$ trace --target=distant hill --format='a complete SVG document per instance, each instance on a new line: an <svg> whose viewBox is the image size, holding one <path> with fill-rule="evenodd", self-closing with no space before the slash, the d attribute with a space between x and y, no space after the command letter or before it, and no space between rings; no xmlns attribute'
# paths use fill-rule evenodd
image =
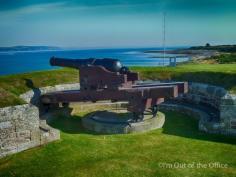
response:
<svg viewBox="0 0 236 177"><path fill-rule="evenodd" d="M188 48L191 50L215 50L221 52L236 52L236 45L217 45L215 46L198 46Z"/></svg>
<svg viewBox="0 0 236 177"><path fill-rule="evenodd" d="M9 52L13 51L11 52L18 51L36 51L51 50L61 50L61 48L60 47L48 46L14 46L12 47L0 47L0 52Z"/></svg>

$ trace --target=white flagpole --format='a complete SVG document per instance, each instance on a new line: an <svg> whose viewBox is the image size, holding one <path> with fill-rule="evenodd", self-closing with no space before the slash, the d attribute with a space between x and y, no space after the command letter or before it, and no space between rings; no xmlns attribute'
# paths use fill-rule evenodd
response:
<svg viewBox="0 0 236 177"><path fill-rule="evenodd" d="M166 45L165 47L166 43L166 23L165 25L166 18L166 14L164 11L163 16L163 66L164 66L166 54Z"/></svg>

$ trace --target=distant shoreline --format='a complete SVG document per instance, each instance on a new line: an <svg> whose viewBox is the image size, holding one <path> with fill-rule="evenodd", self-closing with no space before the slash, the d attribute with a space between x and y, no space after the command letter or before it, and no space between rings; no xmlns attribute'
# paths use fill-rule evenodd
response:
<svg viewBox="0 0 236 177"><path fill-rule="evenodd" d="M189 58L194 60L199 59L203 59L208 58L210 57L219 55L219 52L214 50L198 50L182 49L176 49L178 50L173 50L165 51L166 54L170 54L175 55L178 57L189 57ZM164 52L162 51L145 51L145 53L147 53L160 54ZM160 57L158 54L157 56L153 56L152 58L156 58Z"/></svg>
<svg viewBox="0 0 236 177"><path fill-rule="evenodd" d="M235 53L236 51L236 45L223 45L211 46L208 45L204 46L196 46L185 49L180 49L168 50L164 52L167 54L177 55L178 56L185 55L193 60L195 60L209 58L211 57L220 55L220 53ZM148 51L146 51L143 53L159 54L163 53L164 51L150 50ZM152 58L158 58L159 56L159 55L157 56L152 56Z"/></svg>
<svg viewBox="0 0 236 177"><path fill-rule="evenodd" d="M50 51L61 50L63 49L59 47L49 46L15 46L11 47L0 47L0 52L25 52L40 51Z"/></svg>

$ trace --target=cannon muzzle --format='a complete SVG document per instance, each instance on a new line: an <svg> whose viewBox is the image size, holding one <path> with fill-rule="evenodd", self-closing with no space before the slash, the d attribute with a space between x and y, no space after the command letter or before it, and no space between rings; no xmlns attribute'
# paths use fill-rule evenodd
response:
<svg viewBox="0 0 236 177"><path fill-rule="evenodd" d="M123 67L120 61L116 59L111 59L107 58L103 59L96 59L92 58L88 59L72 59L60 58L52 57L50 60L51 67L52 66L56 66L67 67L79 69L80 67L89 66L101 66L112 72L120 72Z"/></svg>

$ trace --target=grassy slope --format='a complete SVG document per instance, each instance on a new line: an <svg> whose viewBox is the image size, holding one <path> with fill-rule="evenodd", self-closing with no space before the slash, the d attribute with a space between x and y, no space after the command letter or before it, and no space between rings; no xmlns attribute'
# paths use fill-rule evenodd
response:
<svg viewBox="0 0 236 177"><path fill-rule="evenodd" d="M198 63L219 64L235 64L236 62L236 53L222 53L218 56L214 56L207 58L199 60L194 60L194 62Z"/></svg>
<svg viewBox="0 0 236 177"><path fill-rule="evenodd" d="M140 72L142 79L149 79L172 80L181 80L208 83L225 87L227 89L235 93L236 91L236 64L182 64L175 68L167 67L131 67L132 70ZM78 73L76 70L68 69L60 69L62 70L45 71L29 73L16 75L6 76L0 76L0 107L19 104L23 103L17 96L32 88L27 87L25 79L29 79L33 81L35 87L41 87L45 86L58 84L63 83L71 83L78 82Z"/></svg>
<svg viewBox="0 0 236 177"><path fill-rule="evenodd" d="M226 63L224 64L229 63L236 63L236 53L231 53L229 54L220 54L222 55L215 57L217 56L209 58L212 59L213 59L217 61L217 63L223 64Z"/></svg>
<svg viewBox="0 0 236 177"><path fill-rule="evenodd" d="M32 80L34 87L41 87L50 86L63 83L69 83L78 82L78 71L70 69L65 69L61 70L57 70L45 71L36 72L21 74L5 76L0 76L0 107L19 104L23 103L23 102L18 96L23 93L31 89L27 86L26 81L27 80Z"/></svg>
<svg viewBox="0 0 236 177"><path fill-rule="evenodd" d="M206 176L223 177L232 177L236 176L236 145L236 139L234 138L217 135L210 135L199 132L197 126L197 121L187 116L174 112L165 113L167 118L163 129L157 130L142 134L120 135L92 135L85 131L81 126L81 117L77 116L66 118L61 117L51 125L61 130L61 140L48 144L44 146L25 151L8 157L0 159L0 176L8 177L9 176L22 176L27 177L36 176L94 176L98 177L111 176L117 177L124 176L167 176L171 177L182 176L189 176L202 177ZM174 169L162 168L158 165L162 163L184 163L189 164L194 163L208 164L216 162L228 165L228 168L178 168Z"/></svg>
<svg viewBox="0 0 236 177"><path fill-rule="evenodd" d="M215 85L221 86L232 92L236 93L236 64L197 64L191 63L193 64L185 64L179 65L175 68L168 67L162 68L163 67L156 68L158 67L152 67L148 68L144 67L134 68L134 70L138 71L141 73L141 77L147 79L173 80L178 80L187 81L198 82L207 83Z"/></svg>

